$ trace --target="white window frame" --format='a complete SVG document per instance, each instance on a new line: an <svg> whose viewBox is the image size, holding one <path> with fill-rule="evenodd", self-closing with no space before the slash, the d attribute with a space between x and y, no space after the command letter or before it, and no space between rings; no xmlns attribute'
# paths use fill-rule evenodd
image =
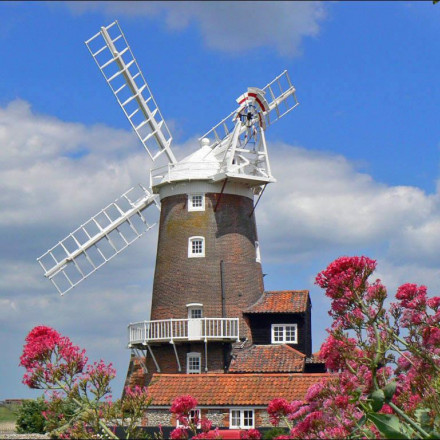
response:
<svg viewBox="0 0 440 440"><path fill-rule="evenodd" d="M199 429L201 428L201 410L197 408L196 409L192 409L189 414L189 422L193 422L194 419L197 414L198 422L196 428ZM178 420L180 419L177 419L176 422L176 427L184 427L185 425Z"/></svg>
<svg viewBox="0 0 440 440"><path fill-rule="evenodd" d="M200 258L205 257L205 238L202 236L193 236L188 238L188 258ZM196 241L201 241L201 252L194 253L193 250L193 242L195 242Z"/></svg>
<svg viewBox="0 0 440 440"><path fill-rule="evenodd" d="M187 374L200 374L201 372L201 362L202 362L201 358L201 354L197 352L189 352L191 353L187 353ZM197 358L198 360L199 366L198 370L190 369L190 359L194 359Z"/></svg>
<svg viewBox="0 0 440 440"><path fill-rule="evenodd" d="M191 194L188 194L188 210L189 212L194 211L205 211L205 194L201 193L195 193ZM201 205L199 206L194 206L194 202L193 197L201 197Z"/></svg>
<svg viewBox="0 0 440 440"><path fill-rule="evenodd" d="M229 425L230 429L254 429L255 427L255 413L254 409L250 408L230 408L229 414L230 416L229 421ZM252 421L251 425L245 425L245 412L250 412L252 416ZM238 412L239 424L233 423L233 419L238 417L233 417L233 412Z"/></svg>
<svg viewBox="0 0 440 440"><path fill-rule="evenodd" d="M272 324L271 327L271 343L274 344L297 344L298 342L298 325L296 324ZM295 336L293 340L288 340L286 336L288 327L293 327L295 332ZM282 328L282 336L281 340L276 340L275 335L276 331L275 329L277 328Z"/></svg>

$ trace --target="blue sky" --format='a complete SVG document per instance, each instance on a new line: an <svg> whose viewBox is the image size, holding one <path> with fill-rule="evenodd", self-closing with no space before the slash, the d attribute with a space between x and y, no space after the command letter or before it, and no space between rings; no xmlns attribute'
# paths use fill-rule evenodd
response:
<svg viewBox="0 0 440 440"><path fill-rule="evenodd" d="M440 127L437 114L440 97L438 34L440 29L440 6L427 2L140 2L78 3L2 2L0 37L1 80L0 85L0 250L0 306L1 334L0 399L38 396L21 384L22 371L17 365L26 333L38 323L52 326L88 350L89 357L113 362L118 371L113 394L120 395L130 355L126 348L126 324L148 318L157 235L157 228L64 297L59 297L34 260L50 247L137 182L147 182L151 164L112 95L83 42L104 26L118 19L174 136L175 154L180 158L196 149L197 139L236 107L235 99L250 86L262 87L287 68L301 105L267 131L273 173L279 181L267 188L256 212L267 289L310 289L312 297L314 350L318 349L330 321L327 315L328 301L313 284L314 275L339 255L367 255L378 260L378 273L392 294L398 285L409 281L425 284L433 296L440 289L440 228L439 167Z"/></svg>

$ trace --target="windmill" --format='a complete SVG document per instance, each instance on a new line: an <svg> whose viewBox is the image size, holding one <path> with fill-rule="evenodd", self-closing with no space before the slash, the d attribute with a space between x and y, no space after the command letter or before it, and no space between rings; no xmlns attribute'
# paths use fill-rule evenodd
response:
<svg viewBox="0 0 440 440"><path fill-rule="evenodd" d="M149 185L140 185L130 189L38 258L45 275L62 295L69 291L155 226L145 218L156 209L160 210L159 234L150 320L129 325L129 348L148 351L153 367L161 372L161 360L175 355L177 371L182 372L181 364L187 360L187 371L200 369L204 358L205 369L226 369L231 344L251 336L241 312L260 298L263 293L263 279L254 211L267 184L275 181L271 171L265 136L266 129L298 105L294 89L286 70L261 89L250 86L237 100L238 107L200 138L194 153L180 160L173 154L171 134L117 20L86 41L86 45L123 111L153 162L165 157L166 164L150 170ZM178 344L186 347L186 354L176 348ZM151 348L155 345L156 357ZM208 341L210 346L208 362Z"/></svg>
<svg viewBox="0 0 440 440"><path fill-rule="evenodd" d="M266 128L298 105L287 70L262 89L251 88L237 99L239 107L200 138L201 147L189 156L178 162L171 148L172 136L119 24L116 20L86 41L86 45L139 139L153 162L164 154L168 160L168 165L150 171L150 184L148 188L141 184L123 193L121 197L110 204L37 259L45 274L62 296L122 251L155 225L148 223L143 213L150 209L160 209L159 197L160 188L175 182L200 179L211 182L221 182L224 191L226 182L240 182L251 188L255 194L261 194L267 183L276 182L271 172L265 137Z"/></svg>

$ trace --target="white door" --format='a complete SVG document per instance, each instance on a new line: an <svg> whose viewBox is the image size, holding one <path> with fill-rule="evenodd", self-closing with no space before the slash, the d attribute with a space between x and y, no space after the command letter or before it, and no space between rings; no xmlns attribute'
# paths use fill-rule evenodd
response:
<svg viewBox="0 0 440 440"><path fill-rule="evenodd" d="M202 319L189 319L188 322L188 340L200 340L202 337Z"/></svg>

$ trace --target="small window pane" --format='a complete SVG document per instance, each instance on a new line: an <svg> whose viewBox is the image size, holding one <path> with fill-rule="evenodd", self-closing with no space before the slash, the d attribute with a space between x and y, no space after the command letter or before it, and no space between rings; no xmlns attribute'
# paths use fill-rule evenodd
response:
<svg viewBox="0 0 440 440"><path fill-rule="evenodd" d="M195 195L193 196L192 197L192 203L193 207L202 207L202 196L200 195Z"/></svg>
<svg viewBox="0 0 440 440"><path fill-rule="evenodd" d="M283 341L283 336L284 332L283 331L283 327L274 327L274 340L278 342L279 340L279 342Z"/></svg>
<svg viewBox="0 0 440 440"><path fill-rule="evenodd" d="M296 328L293 326L286 326L286 341L295 341L296 339Z"/></svg>
<svg viewBox="0 0 440 440"><path fill-rule="evenodd" d="M205 209L205 195L203 194L191 194L189 195L188 196L188 211L204 211Z"/></svg>
<svg viewBox="0 0 440 440"><path fill-rule="evenodd" d="M192 243L192 250L193 254L198 254L202 253L203 248L202 244L202 240L193 240Z"/></svg>
<svg viewBox="0 0 440 440"><path fill-rule="evenodd" d="M249 428L253 427L253 411L251 410L244 410L243 413L243 427L245 428Z"/></svg>
<svg viewBox="0 0 440 440"><path fill-rule="evenodd" d="M202 309L191 309L190 312L190 319L197 319L202 318Z"/></svg>
<svg viewBox="0 0 440 440"><path fill-rule="evenodd" d="M238 410L231 410L231 427L233 427L238 428L240 425L240 411Z"/></svg>
<svg viewBox="0 0 440 440"><path fill-rule="evenodd" d="M290 325L288 324L272 324L272 343L297 343L297 324Z"/></svg>
<svg viewBox="0 0 440 440"><path fill-rule="evenodd" d="M205 242L204 237L190 237L189 239L188 252L188 257L205 257L204 240Z"/></svg>
<svg viewBox="0 0 440 440"><path fill-rule="evenodd" d="M196 374L201 372L201 358L200 354L195 354L193 355L188 355L187 360L187 373L190 374Z"/></svg>

